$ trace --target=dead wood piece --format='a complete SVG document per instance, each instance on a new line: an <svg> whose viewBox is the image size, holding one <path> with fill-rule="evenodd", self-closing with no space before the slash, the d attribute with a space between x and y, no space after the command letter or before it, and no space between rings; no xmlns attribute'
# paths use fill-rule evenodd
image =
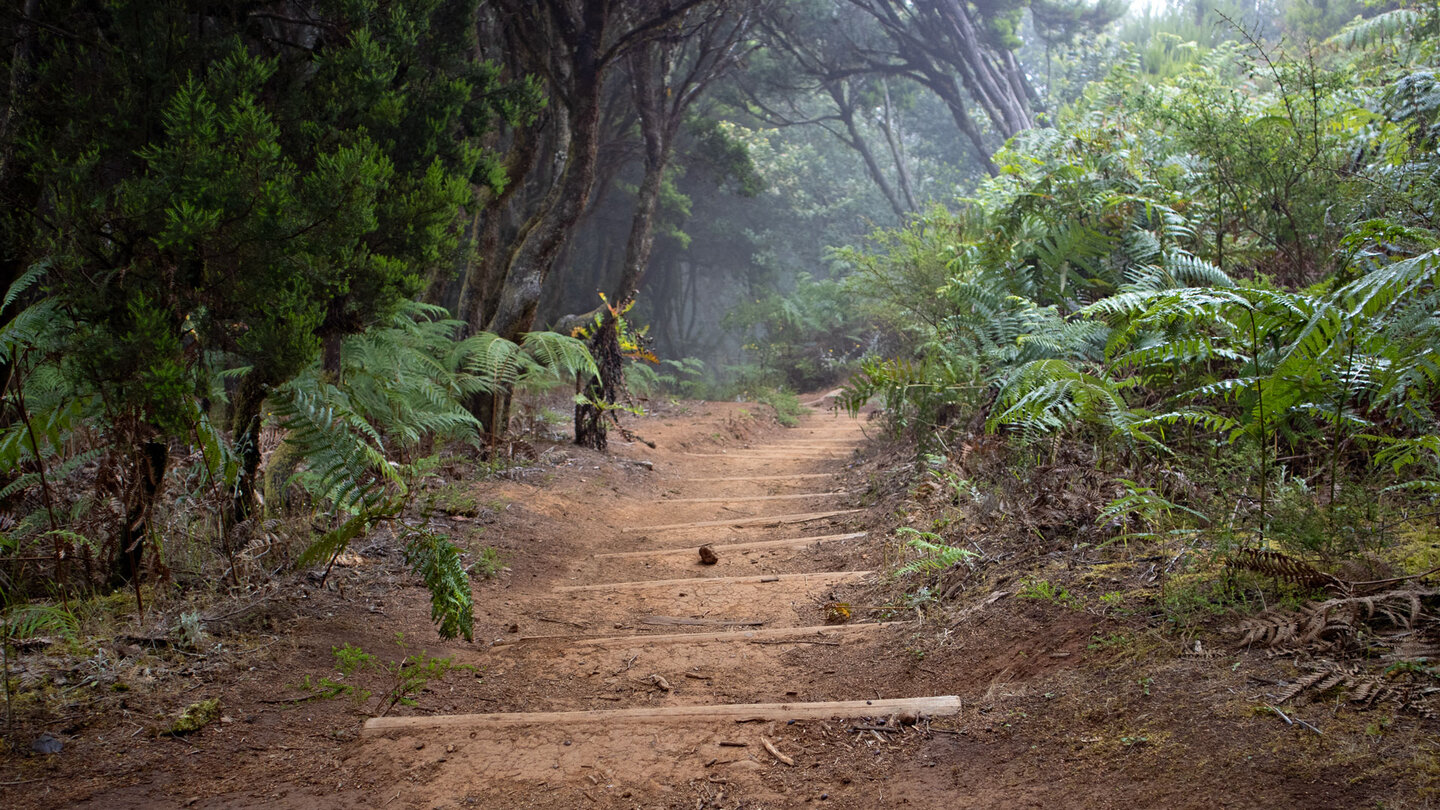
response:
<svg viewBox="0 0 1440 810"><path fill-rule="evenodd" d="M722 747L748 747L748 743L741 741L729 741L723 740L718 742L718 745Z"/></svg>
<svg viewBox="0 0 1440 810"><path fill-rule="evenodd" d="M792 758L780 752L769 740L762 736L761 739L763 745L767 751L783 764L793 767L796 763Z"/></svg>
<svg viewBox="0 0 1440 810"><path fill-rule="evenodd" d="M734 496L666 499L660 502L667 504L732 503L763 502L785 500L798 500L812 498L849 495L855 493L845 490L758 496Z"/></svg>
<svg viewBox="0 0 1440 810"><path fill-rule="evenodd" d="M588 625L581 623L574 622L566 620L553 618L543 614L536 614L535 618L542 622L552 623L565 625L581 629L586 629Z"/></svg>

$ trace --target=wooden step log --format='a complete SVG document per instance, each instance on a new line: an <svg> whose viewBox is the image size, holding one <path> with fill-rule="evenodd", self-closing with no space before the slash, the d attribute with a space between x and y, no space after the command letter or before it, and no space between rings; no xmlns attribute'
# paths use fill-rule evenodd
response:
<svg viewBox="0 0 1440 810"><path fill-rule="evenodd" d="M506 641L497 641L489 648L494 652L517 646L552 642L570 648L629 648L667 645L752 642L760 644L836 644L830 638L901 626L908 626L909 622L892 621L888 622L859 622L847 624L669 633L637 634L615 636L555 635L522 636ZM738 626L722 619L713 621L724 626Z"/></svg>
<svg viewBox="0 0 1440 810"><path fill-rule="evenodd" d="M739 503L786 500L793 500L831 496L842 496L854 494L854 492L847 490L821 492L758 496L740 496L693 498L661 499L655 502L660 504Z"/></svg>
<svg viewBox="0 0 1440 810"><path fill-rule="evenodd" d="M853 624L817 624L807 627L770 627L754 630L715 630L708 633L656 633L631 636L528 636L506 644L497 644L491 649L500 650L522 641L562 641L571 647L601 647L606 650L615 647L644 647L673 644L731 644L752 641L759 643L784 643L788 641L797 644L815 643L835 636L844 636L903 625L905 621L858 621Z"/></svg>
<svg viewBox="0 0 1440 810"><path fill-rule="evenodd" d="M800 474L716 477L703 477L679 479L683 482L762 482L804 480L819 478L835 478L835 473L804 473Z"/></svg>
<svg viewBox="0 0 1440 810"><path fill-rule="evenodd" d="M537 725L576 725L580 724L744 722L774 720L880 717L903 713L934 717L958 714L961 709L960 697L951 695L903 698L803 703L739 704L698 705L601 710L390 717L371 718L365 722L362 733L367 735L405 731L490 729Z"/></svg>
<svg viewBox="0 0 1440 810"><path fill-rule="evenodd" d="M856 439L827 439L815 437L808 437L785 443L755 443L719 448L722 452L729 453L748 451L770 451L793 450L821 453L848 451L863 446L863 441Z"/></svg>
<svg viewBox="0 0 1440 810"><path fill-rule="evenodd" d="M817 399L801 403L805 407L829 407L824 405L827 399L832 401L844 393L844 388L837 388L820 395Z"/></svg>
<svg viewBox="0 0 1440 810"><path fill-rule="evenodd" d="M758 525L763 526L775 526L807 522L861 512L861 509L846 509L821 512L739 518L627 528L620 529L621 534L674 530Z"/></svg>
<svg viewBox="0 0 1440 810"><path fill-rule="evenodd" d="M718 553L754 549L777 548L802 548L809 545L833 541L854 539L866 536L868 532L853 532L851 533L803 537L777 540L755 541L737 543L709 544ZM670 555L695 555L698 549L697 545L687 545L682 547L650 550L619 552L611 552L594 555L594 559L628 559Z"/></svg>
<svg viewBox="0 0 1440 810"><path fill-rule="evenodd" d="M781 450L761 452L750 450L738 450L734 452L708 453L686 452L681 455L692 457L736 459L741 460L766 460L793 459L801 461L839 460L849 457L850 452L840 453L821 451L789 452Z"/></svg>
<svg viewBox="0 0 1440 810"><path fill-rule="evenodd" d="M612 590L638 590L698 585L725 585L776 583L833 583L863 578L875 572L868 570L788 574L772 574L737 577L707 577L661 580L648 580L568 586L556 586L551 590L555 593L573 593Z"/></svg>

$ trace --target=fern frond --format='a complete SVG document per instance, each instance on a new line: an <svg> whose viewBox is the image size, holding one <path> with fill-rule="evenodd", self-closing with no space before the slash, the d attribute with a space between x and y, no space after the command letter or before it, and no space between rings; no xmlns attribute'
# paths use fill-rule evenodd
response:
<svg viewBox="0 0 1440 810"><path fill-rule="evenodd" d="M1339 291L1338 297L1348 305L1351 317L1376 317L1391 309L1396 302L1415 295L1416 291L1425 286L1435 286L1440 277L1440 248L1378 269L1348 284Z"/></svg>
<svg viewBox="0 0 1440 810"><path fill-rule="evenodd" d="M599 372L595 362L584 342L570 336L552 332L530 332L523 337L521 345L534 359L539 365L553 374L561 374L598 376Z"/></svg>
<svg viewBox="0 0 1440 810"><path fill-rule="evenodd" d="M294 445L307 462L308 474L315 479L314 491L321 497L331 499L338 508L357 514L372 510L393 489L404 492L405 487L397 471L385 457L378 431L348 407L345 395L333 385L323 383L308 391L304 386L305 380L297 380L276 390L269 399L272 410L286 432L286 441Z"/></svg>
<svg viewBox="0 0 1440 810"><path fill-rule="evenodd" d="M1411 9L1395 9L1380 14L1370 19L1357 19L1346 25L1341 31L1330 38L1330 42L1345 48L1366 48L1384 40L1390 40L1413 35L1423 21L1419 12Z"/></svg>
<svg viewBox="0 0 1440 810"><path fill-rule="evenodd" d="M902 527L896 530L898 535L910 535L906 545L923 555L896 570L896 575L906 575L916 573L938 573L949 569L963 562L967 562L978 555L966 549L938 542L940 538L932 533L919 531L908 527Z"/></svg>
<svg viewBox="0 0 1440 810"><path fill-rule="evenodd" d="M0 304L0 311L7 309L28 289L40 280L50 268L52 263L48 258L30 266L8 287Z"/></svg>
<svg viewBox="0 0 1440 810"><path fill-rule="evenodd" d="M375 504L369 509L353 516L337 528L326 533L305 549L296 560L297 567L303 568L335 559L348 547L350 543L379 521L395 517L403 507L404 499L398 497L393 499Z"/></svg>
<svg viewBox="0 0 1440 810"><path fill-rule="evenodd" d="M459 550L444 536L421 531L414 533L405 548L405 561L424 581L431 595L431 616L442 638L451 639L462 636L468 641L473 641L473 603L468 572L461 562Z"/></svg>

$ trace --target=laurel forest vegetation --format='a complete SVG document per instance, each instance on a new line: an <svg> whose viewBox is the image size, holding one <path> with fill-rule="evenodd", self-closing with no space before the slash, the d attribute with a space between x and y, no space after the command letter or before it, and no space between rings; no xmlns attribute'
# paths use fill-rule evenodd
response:
<svg viewBox="0 0 1440 810"><path fill-rule="evenodd" d="M1153 565L1163 583L1158 595L1110 600L1180 630L1210 615L1337 591L1313 633L1300 613L1258 626L1256 640L1357 646L1405 669L1407 707L1436 689L1435 571L1440 568L1440 356L1440 5L1416 0L1193 0L1128 9L1113 0L566 0L294 0L198 4L155 0L20 0L2 10L9 66L0 113L0 585L6 662L38 638L83 646L95 627L122 615L177 644L198 644L210 604L256 597L308 573L321 579L359 537L387 531L429 593L441 636L472 638L472 576L497 570L493 548L433 527L431 515L458 509L454 478L505 474L529 463L573 407L573 441L601 451L629 416L668 398L752 398L793 419L797 392L839 386L851 412L875 404L910 450L917 520L899 533L903 587L928 599L985 558L972 544L981 534Z"/></svg>

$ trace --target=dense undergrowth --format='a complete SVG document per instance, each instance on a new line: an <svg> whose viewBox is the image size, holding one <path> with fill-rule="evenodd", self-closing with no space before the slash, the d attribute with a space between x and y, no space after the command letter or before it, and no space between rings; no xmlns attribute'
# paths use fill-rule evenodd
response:
<svg viewBox="0 0 1440 810"><path fill-rule="evenodd" d="M406 304L389 322L346 339L341 347L339 375L325 373L319 362L268 394L253 467L246 469L244 439L214 425L232 407L228 380L246 371L221 356L207 359L211 389L164 444L167 461L156 472L105 419L103 396L77 382L65 366L71 324L43 297L6 324L0 336L19 382L7 392L7 404L19 415L0 434L0 466L10 471L0 492L5 507L0 564L6 638L17 644L36 637L74 640L93 614L103 623L127 612L111 595L129 594L132 621L159 603L176 639L186 634L177 616L192 602L262 593L287 571L315 566L326 572L356 538L384 523L394 531L409 563L431 591L435 621L442 636L471 638L470 571L494 568L493 550L425 528L432 513L475 513L474 497L450 482L527 463L528 445L485 433L466 405L477 394L541 392L593 371L593 361L578 339L551 333L532 333L520 345L486 333L457 341L461 325L437 308ZM248 482L255 499L237 520L237 504ZM142 531L131 522L141 500ZM44 274L36 271L21 283L42 283Z"/></svg>
<svg viewBox="0 0 1440 810"><path fill-rule="evenodd" d="M1244 627L1244 641L1335 659L1369 657L1391 678L1361 689L1359 672L1308 684L1328 690L1352 676L1351 699L1371 700L1403 670L1401 704L1424 712L1436 685L1440 468L1440 315L1440 81L1435 73L1440 17L1433 9L1391 11L1303 49L1270 50L1254 42L1190 49L1189 64L1167 79L1149 78L1137 55L1118 65L1048 128L1023 133L995 157L1003 171L956 210L937 209L844 255L867 305L911 338L908 352L861 361L842 398L852 413L871 401L882 403L895 430L917 445L909 503L900 516L910 599L943 600L982 582L1003 560L1034 560L1025 579L1005 586L1020 596L1165 625L1185 634L1220 617L1271 610ZM1087 574L1045 572L1056 554L1083 562Z"/></svg>

